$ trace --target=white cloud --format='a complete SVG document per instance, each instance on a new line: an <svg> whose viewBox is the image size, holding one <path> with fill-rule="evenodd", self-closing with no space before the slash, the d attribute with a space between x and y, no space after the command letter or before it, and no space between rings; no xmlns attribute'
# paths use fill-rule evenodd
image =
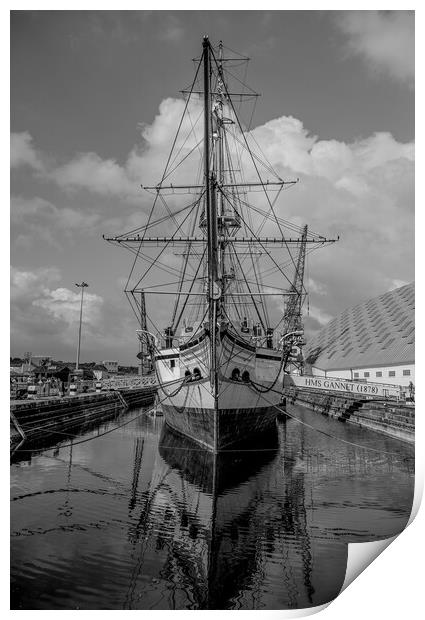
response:
<svg viewBox="0 0 425 620"><path fill-rule="evenodd" d="M66 288L59 287L51 290L44 290L44 296L32 300L32 305L43 309L55 320L64 320L69 326L76 325L79 321L81 294L77 291L72 291ZM104 300L98 295L88 292L84 292L84 311L83 315L85 325L89 325L92 329L97 330L101 319L101 308Z"/></svg>
<svg viewBox="0 0 425 620"><path fill-rule="evenodd" d="M55 165L53 161L48 162L47 158L34 148L32 137L29 132L11 133L11 169L26 167L32 169L38 179L54 183L64 190L78 190L85 189L93 193L105 196L112 195L133 201L140 197L140 184L138 176L140 172L132 162L132 152L129 156L129 166L122 167L113 159L102 160L96 153L82 153L77 155L70 161L62 165Z"/></svg>
<svg viewBox="0 0 425 620"><path fill-rule="evenodd" d="M185 34L185 30L180 19L174 15L163 12L161 16L161 27L159 31L159 37L165 41L170 42L177 43L181 41Z"/></svg>
<svg viewBox="0 0 425 620"><path fill-rule="evenodd" d="M282 116L254 129L251 133L254 139L253 146L255 151L255 142L257 142L265 152L268 160L275 166L279 166L282 168L289 168L296 172L301 172L312 173L312 163L309 152L316 142L316 138L308 134L301 121L291 116Z"/></svg>
<svg viewBox="0 0 425 620"><path fill-rule="evenodd" d="M60 271L56 268L51 267L40 269L36 271L21 271L12 267L11 270L11 300L17 302L30 298L36 295L44 295L52 285L60 280Z"/></svg>
<svg viewBox="0 0 425 620"><path fill-rule="evenodd" d="M392 280L387 290L390 291L399 288L408 284L410 283L406 281L394 279L395 280Z"/></svg>
<svg viewBox="0 0 425 620"><path fill-rule="evenodd" d="M358 178L373 169L399 159L414 161L414 143L405 144L397 142L389 132L378 132L367 138L349 143L333 140L321 141L315 136L311 136L300 121L291 117L282 117L255 128L251 133L255 140L252 144L255 150L255 142L259 143L268 160L277 169L291 171L295 174L323 177L333 182L337 182L343 179Z"/></svg>
<svg viewBox="0 0 425 620"><path fill-rule="evenodd" d="M414 11L347 11L339 14L336 20L337 24L343 33L347 36L346 43L347 48L350 53L361 56L365 61L370 69L376 72L384 72L396 80L413 84L414 76L414 47L415 36Z"/></svg>
<svg viewBox="0 0 425 620"><path fill-rule="evenodd" d="M78 331L81 293L59 286L62 278L61 273L57 268L41 268L31 271L11 267L11 333L14 349L41 351L53 354L62 349L74 352ZM86 291L84 295L83 320L84 336L86 344L90 346L104 335L101 331L104 324L103 309L103 298L95 293Z"/></svg>
<svg viewBox="0 0 425 620"><path fill-rule="evenodd" d="M42 240L55 247L60 247L64 237L71 241L75 232L81 234L85 231L92 232L97 229L100 219L100 215L87 211L72 209L68 207L60 208L41 197L25 198L21 196L11 196L11 224L12 238L20 244L28 245L38 243ZM59 232L61 236L58 238Z"/></svg>
<svg viewBox="0 0 425 620"><path fill-rule="evenodd" d="M141 191L140 184L153 185L160 181L167 156L172 144L184 105L184 100L167 98L160 104L159 113L151 124L141 126L142 142L132 149L123 166L113 159L103 159L93 152L77 154L72 160L61 165L47 164L41 165L41 159L34 149L31 136L27 131L22 134L12 134L12 142L15 146L13 162L14 166L28 164L37 172L37 178L52 182L64 190L71 191L86 190L96 195L115 196L132 204L150 200L149 195ZM187 155L187 160L178 168L179 176L192 175L194 166L196 145L202 138L201 116L202 108L198 99L194 98L189 107L190 116L185 119L180 137L176 144L176 150L180 152L179 161ZM176 163L171 160L169 170L173 170ZM187 137L194 125L196 132Z"/></svg>
<svg viewBox="0 0 425 620"><path fill-rule="evenodd" d="M414 143L399 143L389 132L380 132L353 142L322 140L311 134L299 119L281 116L253 129L248 137L256 151L255 141L259 143L266 158L283 178L300 177L301 182L289 191L282 193L276 205L276 212L286 220L309 224L310 229L329 236L342 235L339 244L315 253L307 262L306 278L315 284L311 287L310 324L315 329L326 320L359 301L386 291L393 281L410 281L413 277L414 249ZM123 166L111 159L105 160L92 153L77 155L71 162L49 170L49 178L64 189L89 190L95 194L126 195L132 201L136 195L130 187L138 191L138 182L155 185L160 179L184 104L183 100L167 99L161 103L158 114L152 124L142 127L142 143L133 148ZM167 178L167 182L196 182L198 155L197 141L202 138L202 111L199 101L193 100L190 109L190 118L184 122L176 147L183 164ZM83 226L83 212L61 210L40 198L30 202L19 198L12 208L12 219L18 218L22 224L41 219L46 230L56 222L70 222L65 226L74 231ZM116 218L102 219L102 232L119 232L142 225L147 219L142 209L124 217L120 212ZM168 196L167 205L173 210L184 200L187 205L192 198ZM257 193L248 198L253 203L265 209L264 195ZM156 217L166 214L164 206L159 202ZM92 214L92 225L97 227L99 215ZM196 125L196 134L188 136L192 123ZM154 197L147 194L144 205L151 204ZM245 179L255 179L252 166ZM263 229L262 234L270 232L269 222ZM176 165L177 160L170 164L171 171ZM60 303L48 296L51 303Z"/></svg>
<svg viewBox="0 0 425 620"><path fill-rule="evenodd" d="M71 329L72 335L71 341L75 341L75 325L79 322L80 302L81 297L79 291L57 286L61 279L61 272L55 268L40 268L34 271L24 271L11 267L11 287L12 325L17 328L16 322L18 318L19 328L22 329L21 319L30 324L35 320L49 327L49 331L57 332L57 336L64 341L69 341ZM85 291L84 298L84 323L96 332L100 321L103 298L96 294Z"/></svg>
<svg viewBox="0 0 425 620"><path fill-rule="evenodd" d="M357 168L358 167L365 171L384 165L389 162L402 158L410 161L414 161L414 147L413 143L404 144L397 142L389 132L377 132L370 137L357 142L353 144L353 150L355 155Z"/></svg>
<svg viewBox="0 0 425 620"><path fill-rule="evenodd" d="M45 175L47 179L51 180L64 189L86 189L92 192L104 195L118 195L123 197L132 196L138 191L138 185L135 179L130 179L125 170L114 159L102 160L96 153L84 153L77 156L72 160L64 165L52 169Z"/></svg>
<svg viewBox="0 0 425 620"><path fill-rule="evenodd" d="M332 314L330 314L315 306L310 304L309 309L309 314L311 318L315 320L322 326L326 325L333 317Z"/></svg>
<svg viewBox="0 0 425 620"><path fill-rule="evenodd" d="M320 250L307 259L306 281L310 280L310 317L307 323L307 332L311 333L344 309L386 291L394 281L409 282L414 276L414 143L399 143L389 132L380 132L350 143L334 140L321 141L315 136L311 136L301 122L291 118L270 122L256 128L252 132L267 158L284 179L300 176L300 183L289 191L282 194L275 207L278 214L287 220L308 223L310 229L330 237L341 235L340 241L331 247Z"/></svg>
<svg viewBox="0 0 425 620"><path fill-rule="evenodd" d="M75 360L80 311L81 293L77 288L72 289L62 286L63 278L60 269L48 267L31 270L25 270L11 267L11 337L13 353L19 355L28 350L66 360ZM117 305L112 302L105 303L104 298L90 287L84 291L82 352L82 361L99 360L107 353L116 356L116 351L137 353L136 327L130 312L125 312L122 306L122 299Z"/></svg>
<svg viewBox="0 0 425 620"><path fill-rule="evenodd" d="M314 144L310 152L310 156L312 160L312 167L313 173L319 176L323 176L332 180L340 179L348 170L352 170L354 162L354 155L352 150L349 145L335 140L328 140L326 141L319 141Z"/></svg>
<svg viewBox="0 0 425 620"><path fill-rule="evenodd" d="M322 296L326 294L326 287L323 283L319 283L315 282L312 278L305 278L305 284L308 291L315 293Z"/></svg>
<svg viewBox="0 0 425 620"><path fill-rule="evenodd" d="M184 29L180 25L176 24L169 24L160 34L161 38L169 42L173 42L177 43L183 38L184 34Z"/></svg>
<svg viewBox="0 0 425 620"><path fill-rule="evenodd" d="M10 145L11 149L10 158L12 168L18 168L23 166L27 166L37 171L43 171L43 164L39 155L33 147L31 135L27 132L22 132L20 133L12 133Z"/></svg>

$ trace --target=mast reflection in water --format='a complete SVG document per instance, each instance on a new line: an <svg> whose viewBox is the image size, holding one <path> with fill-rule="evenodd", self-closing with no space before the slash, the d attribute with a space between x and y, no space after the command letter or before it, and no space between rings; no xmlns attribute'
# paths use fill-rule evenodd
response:
<svg viewBox="0 0 425 620"><path fill-rule="evenodd" d="M253 448L213 455L170 430L164 423L145 414L118 430L84 443L78 443L93 435L94 431L39 454L21 451L15 453L12 468L12 541L11 546L12 608L37 609L274 609L313 607L336 597L344 580L348 542L383 539L400 532L408 521L413 497L413 448L390 439L326 419L298 408L295 413L306 422L344 439L378 451L367 450L326 437L292 420L278 423L271 433ZM122 424L123 418L111 420L103 430ZM131 420L135 411L125 414Z"/></svg>

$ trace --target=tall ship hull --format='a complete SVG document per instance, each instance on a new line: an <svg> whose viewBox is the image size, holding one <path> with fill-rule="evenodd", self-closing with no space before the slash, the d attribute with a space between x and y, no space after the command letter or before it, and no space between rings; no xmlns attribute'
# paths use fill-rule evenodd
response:
<svg viewBox="0 0 425 620"><path fill-rule="evenodd" d="M204 331L199 336L178 349L165 349L156 354L156 364L160 387L159 394L162 409L168 425L210 450L217 451L236 445L253 436L258 436L275 425L276 407L281 401L280 390L283 377L283 351L251 346L227 330L220 333L218 351L220 365L216 384L210 366L211 348L208 334ZM185 375L191 378L185 381Z"/></svg>

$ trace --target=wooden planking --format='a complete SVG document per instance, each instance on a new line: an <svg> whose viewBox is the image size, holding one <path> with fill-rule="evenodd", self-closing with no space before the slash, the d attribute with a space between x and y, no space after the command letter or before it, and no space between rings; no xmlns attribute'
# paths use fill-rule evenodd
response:
<svg viewBox="0 0 425 620"><path fill-rule="evenodd" d="M237 444L262 433L270 429L275 424L276 412L275 407L228 409L221 409L217 410L199 407L186 407L183 411L170 404L162 406L166 422L170 427L195 441L199 444L211 450L216 451ZM217 415L217 439L214 438L214 422Z"/></svg>

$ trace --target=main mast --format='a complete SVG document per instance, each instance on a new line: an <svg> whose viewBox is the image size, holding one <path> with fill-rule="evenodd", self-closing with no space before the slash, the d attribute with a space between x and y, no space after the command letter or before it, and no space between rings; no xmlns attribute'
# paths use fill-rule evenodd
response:
<svg viewBox="0 0 425 620"><path fill-rule="evenodd" d="M208 317L210 341L210 380L214 398L217 399L218 389L217 356L217 328L218 310L221 293L221 286L218 276L218 246L217 223L216 195L215 188L216 182L214 170L210 170L210 160L212 152L211 145L211 104L210 85L211 67L210 42L206 35L203 40L204 97L204 169L206 210L207 238L208 289Z"/></svg>
<svg viewBox="0 0 425 620"><path fill-rule="evenodd" d="M122 245L136 256L124 291L139 321L144 294L176 296L170 326L166 328L165 347L171 348L174 335L186 312L197 329L202 329L207 321L210 346L208 365L212 392L217 406L218 392L218 355L219 331L224 320L234 327L256 317L266 334L273 333L265 302L266 297L272 295L296 295L293 290L289 292L271 282L267 290L255 259L261 255L268 260L269 267L263 272L271 277L277 271L292 285L279 260L274 258L268 247L285 248L296 266L290 251L291 244L302 244L305 253L306 244L324 245L336 241L319 236L307 239L305 234L288 238L283 229L288 224L277 216L275 209L276 200L284 186L294 185L297 181L283 181L269 165L263 164L274 176L271 180L261 178L259 164L263 163L251 150L246 135L232 101L232 96L245 97L258 97L254 91L229 92L224 63L240 58L227 58L220 40L217 58L207 35L203 39L203 49L190 90L181 92L189 94L161 181L154 186L142 185L144 189L155 194L147 224L117 236L104 236L108 241ZM196 144L190 151L187 137L172 159L185 114L189 114L190 96L200 94L204 99L203 168L203 177L195 184L173 184L169 176L201 146L191 120L191 125ZM178 273L178 288L175 282L152 282L152 270L155 265L163 271L177 273L176 269L162 262L164 252L169 246L185 246L182 269ZM171 236L147 236L168 218L152 216L163 204L176 227ZM168 206L164 197L176 193L194 193L198 196L194 202L176 211ZM249 162L258 180L246 179L238 168L242 168L242 149L249 154ZM249 203L245 193L257 190L264 193L267 208L263 209ZM278 237L261 237L260 234L267 220L273 220L279 231ZM261 223L254 223L243 215L246 210L261 216ZM140 275L135 270L137 261L146 262L146 267ZM163 246L158 255L152 258L148 248ZM203 72L203 89L193 90ZM202 233L198 236L194 235L196 220ZM278 191L276 198L270 200L269 191ZM188 266L193 257L200 262ZM161 333L152 320L153 330ZM197 307L195 311L186 309L191 305ZM192 303L194 295L200 302ZM134 283L129 286L134 271ZM235 157L239 166L232 165ZM227 129L227 124L235 127Z"/></svg>

